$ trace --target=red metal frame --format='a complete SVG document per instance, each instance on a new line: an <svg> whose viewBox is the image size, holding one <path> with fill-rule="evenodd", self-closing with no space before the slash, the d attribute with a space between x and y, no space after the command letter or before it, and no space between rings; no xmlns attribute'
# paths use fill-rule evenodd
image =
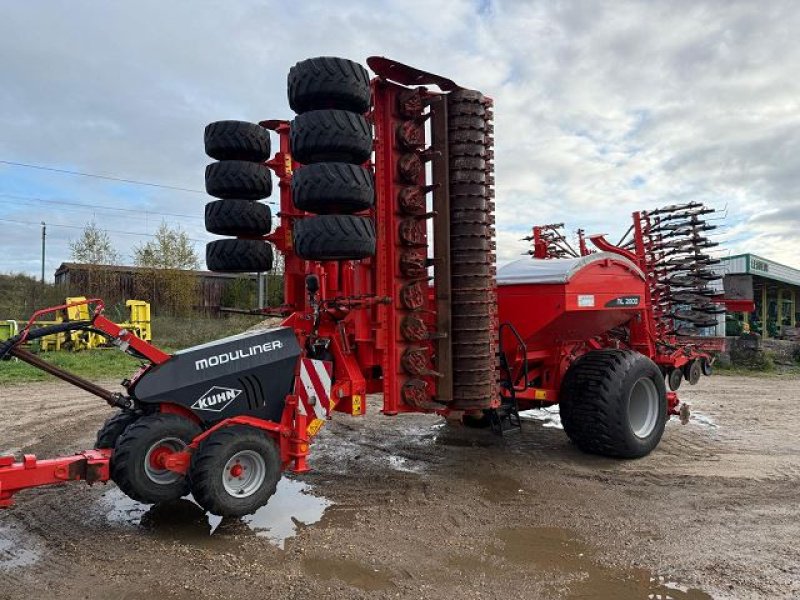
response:
<svg viewBox="0 0 800 600"><path fill-rule="evenodd" d="M267 164L277 175L280 193L279 227L266 237L285 257L284 291L285 301L282 309L289 314L282 325L293 327L303 348L322 340L328 340L328 351L334 356L334 410L356 415L365 413L367 393L383 392L383 413L389 415L405 412L437 410L435 402L437 389L436 366L432 362L429 373L413 377L424 382L430 409L407 403L403 393L404 384L411 378L401 367L404 352L411 346L401 335L402 300L412 290L428 325L436 323L436 306L428 289L426 268L417 278L407 276L401 269L401 257L410 250L416 250L428 259L428 242L425 224L430 212L412 216L400 214L397 195L407 186L426 187L425 161L431 157L424 152L425 138L423 108L439 94L422 89L413 90L379 77L372 80L372 108L368 116L374 127L374 163L369 164L375 171L376 204L368 213L375 221L378 248L375 257L359 261L327 262L304 261L294 253L291 232L295 220L312 216L294 208L291 197L291 176L296 168L302 167L291 158L289 141L290 125L287 121L261 121L262 125L276 132L279 138L279 151ZM312 304L304 287L307 275L317 275L320 284L317 310ZM392 72L401 79L428 79L433 76L407 67ZM414 349L434 357L434 344L429 339L413 344ZM401 110L410 106L417 109L415 116ZM399 139L400 127L405 127L405 138ZM414 97L403 104L401 96Z"/></svg>
<svg viewBox="0 0 800 600"><path fill-rule="evenodd" d="M574 343L557 343L544 348L526 348L527 363L533 366L528 369L528 383L543 379L552 382L545 386L534 385L514 394L523 407L539 403L553 403L558 401L558 391L562 378L571 363L580 355L593 349L614 347L631 348L651 358L665 373L681 368L695 360L714 361L711 353L720 349L719 339L676 337L658 301L669 291L662 291L656 284L663 276L653 260L653 249L649 243L651 223L647 213L637 212L632 213L633 251L615 245L607 241L604 235L591 235L587 237L598 250L621 256L637 265L645 277L645 284L642 288L643 303L633 311L626 325L626 339L607 333ZM534 248L530 253L536 258L554 258L543 233L553 226L534 226L532 235L527 240L533 241ZM523 357L508 346L504 349L513 353L512 372L518 378L523 370ZM680 402L676 393L672 391L667 394L669 414L678 415ZM580 256L587 256L593 252L586 244L583 230L578 230ZM607 290L595 284L593 289L601 294L619 289ZM518 319L513 317L512 322L523 322L524 316L520 314Z"/></svg>
<svg viewBox="0 0 800 600"><path fill-rule="evenodd" d="M103 482L108 480L110 476L109 462L113 450L88 450L71 456L40 460L31 454L24 455L21 461L16 462L13 456L0 456L0 508L13 506L13 496L16 492L33 487L63 483L69 481L84 480L88 483Z"/></svg>
<svg viewBox="0 0 800 600"><path fill-rule="evenodd" d="M436 155L427 145L424 121L432 115L423 110L442 95L414 85L433 84L444 90L455 89L452 81L383 59L372 59L371 66L382 75L372 80L372 105L368 117L375 129L374 164L376 203L367 213L376 222L377 250L374 257L358 261L322 262L302 260L294 251L292 232L295 221L311 216L293 207L290 178L299 166L290 155L290 123L279 119L260 122L279 136L279 150L266 164L277 174L279 194L279 226L263 239L274 244L285 257L283 325L294 330L305 358L322 346L333 360L332 404L336 410L358 416L365 412L367 393L383 392L383 413L424 412L449 413L447 406L437 402L437 385L436 326L448 321L447 305L438 295L444 288L429 284L428 268L432 263L426 224L435 215L424 196L433 187L427 183L425 163ZM502 320L517 324L530 323L533 304L544 320L566 319L534 344L500 338L500 347L511 360L509 368L514 390L505 390L524 407L557 402L562 378L571 363L583 353L600 348L631 348L654 359L662 368L679 368L691 360L709 356L692 344L680 344L664 331L657 318L651 283L656 274L647 259L642 217L634 213L636 252L613 246L601 236L589 237L597 248L630 260L644 272L644 278L625 261L608 259L596 267L614 275L601 282L576 278L566 290L540 285ZM11 457L0 457L0 506L10 506L12 494L24 488L78 479L91 482L108 480L111 451L104 450L41 461L30 455L17 462ZM185 474L192 454L203 440L221 427L244 425L259 429L276 440L284 468L306 472L309 443L308 423L295 395L288 395L280 423L249 417L228 418L196 437L183 452L165 453L160 459L165 468ZM156 365L171 357L103 317L101 301L87 300L97 304L92 323ZM590 254L582 230L579 234L579 252L575 252L552 225L533 228L534 257ZM419 315L433 335L412 343L402 335L401 320L410 314ZM642 297L644 302L634 307L606 306L606 302L625 290ZM417 211L405 210L401 201L408 189L419 193ZM194 418L187 409L164 403L159 410ZM576 300L583 292L597 299L598 306L584 307ZM311 296L305 284L309 275L319 279L319 292ZM677 414L678 395L668 394L670 414ZM548 240L559 239L558 254L551 252ZM564 294L555 302L545 297ZM37 312L28 326L45 311ZM146 372L144 367L133 378Z"/></svg>

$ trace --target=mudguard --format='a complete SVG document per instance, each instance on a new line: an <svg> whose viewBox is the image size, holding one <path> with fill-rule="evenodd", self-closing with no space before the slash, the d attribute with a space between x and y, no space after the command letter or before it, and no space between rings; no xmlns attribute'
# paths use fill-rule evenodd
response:
<svg viewBox="0 0 800 600"><path fill-rule="evenodd" d="M292 393L297 360L301 351L293 330L287 326L239 334L177 352L165 363L153 366L128 389L131 397L143 404L172 403L189 409L204 423L212 423L231 416L248 415L277 422L281 419L286 395Z"/></svg>

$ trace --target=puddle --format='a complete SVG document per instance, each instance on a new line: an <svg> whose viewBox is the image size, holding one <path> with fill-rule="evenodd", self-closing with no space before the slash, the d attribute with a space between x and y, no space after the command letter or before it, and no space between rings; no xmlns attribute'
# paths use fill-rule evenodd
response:
<svg viewBox="0 0 800 600"><path fill-rule="evenodd" d="M388 589L394 586L389 574L385 572L352 560L342 559L314 558L303 559L303 567L306 572L317 578L328 580L337 579L349 585L365 591L375 591Z"/></svg>
<svg viewBox="0 0 800 600"><path fill-rule="evenodd" d="M489 547L489 551L502 559L524 566L530 566L567 575L570 580L565 586L568 591L564 597L568 600L652 600L713 600L709 594L697 589L683 587L652 575L643 568L621 568L603 565L594 558L594 549L574 538L568 530L544 527L539 528L511 528L500 530L497 537L500 544Z"/></svg>
<svg viewBox="0 0 800 600"><path fill-rule="evenodd" d="M563 429L563 426L560 417L559 405L546 406L548 407L524 410L519 413L520 417L526 420L531 420L540 421L544 427Z"/></svg>
<svg viewBox="0 0 800 600"><path fill-rule="evenodd" d="M189 496L172 502L154 505L146 505L128 498L117 487L109 491L100 498L107 511L106 518L111 523L137 527L154 535L192 545L216 547L233 545L233 540L223 534L248 532L266 539L283 550L286 539L293 537L300 527L318 523L332 501L309 494L311 487L305 483L284 477L279 481L276 492L270 499L267 505L259 509L254 514L239 518L223 518L206 512Z"/></svg>
<svg viewBox="0 0 800 600"><path fill-rule="evenodd" d="M29 566L35 563L39 560L40 556L38 552L31 548L22 546L25 542L19 538L9 528L0 527L0 570L5 570Z"/></svg>

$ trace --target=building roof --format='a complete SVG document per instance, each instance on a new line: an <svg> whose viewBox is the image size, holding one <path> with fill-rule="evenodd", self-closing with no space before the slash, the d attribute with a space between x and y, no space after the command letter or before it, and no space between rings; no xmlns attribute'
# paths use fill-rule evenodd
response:
<svg viewBox="0 0 800 600"><path fill-rule="evenodd" d="M723 258L719 268L726 274L749 274L793 285L800 286L800 270L754 254L746 253Z"/></svg>
<svg viewBox="0 0 800 600"><path fill-rule="evenodd" d="M56 277L71 270L74 271L82 271L88 268L117 272L118 273L146 273L153 270L147 267L143 267L120 265L91 265L84 263L65 262L58 267L55 272ZM228 279L244 277L254 278L255 276L251 274L243 274L223 273L201 270L180 270L181 272L190 273L199 277L214 279Z"/></svg>

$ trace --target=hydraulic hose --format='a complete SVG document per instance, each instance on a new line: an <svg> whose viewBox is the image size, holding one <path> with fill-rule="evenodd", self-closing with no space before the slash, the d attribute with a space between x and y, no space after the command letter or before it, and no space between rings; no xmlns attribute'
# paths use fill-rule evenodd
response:
<svg viewBox="0 0 800 600"><path fill-rule="evenodd" d="M33 330L24 331L0 343L0 360L6 360L10 358L9 354L14 347L23 341L39 339L39 338L68 331L92 329L92 321L71 321L62 323L40 327Z"/></svg>

